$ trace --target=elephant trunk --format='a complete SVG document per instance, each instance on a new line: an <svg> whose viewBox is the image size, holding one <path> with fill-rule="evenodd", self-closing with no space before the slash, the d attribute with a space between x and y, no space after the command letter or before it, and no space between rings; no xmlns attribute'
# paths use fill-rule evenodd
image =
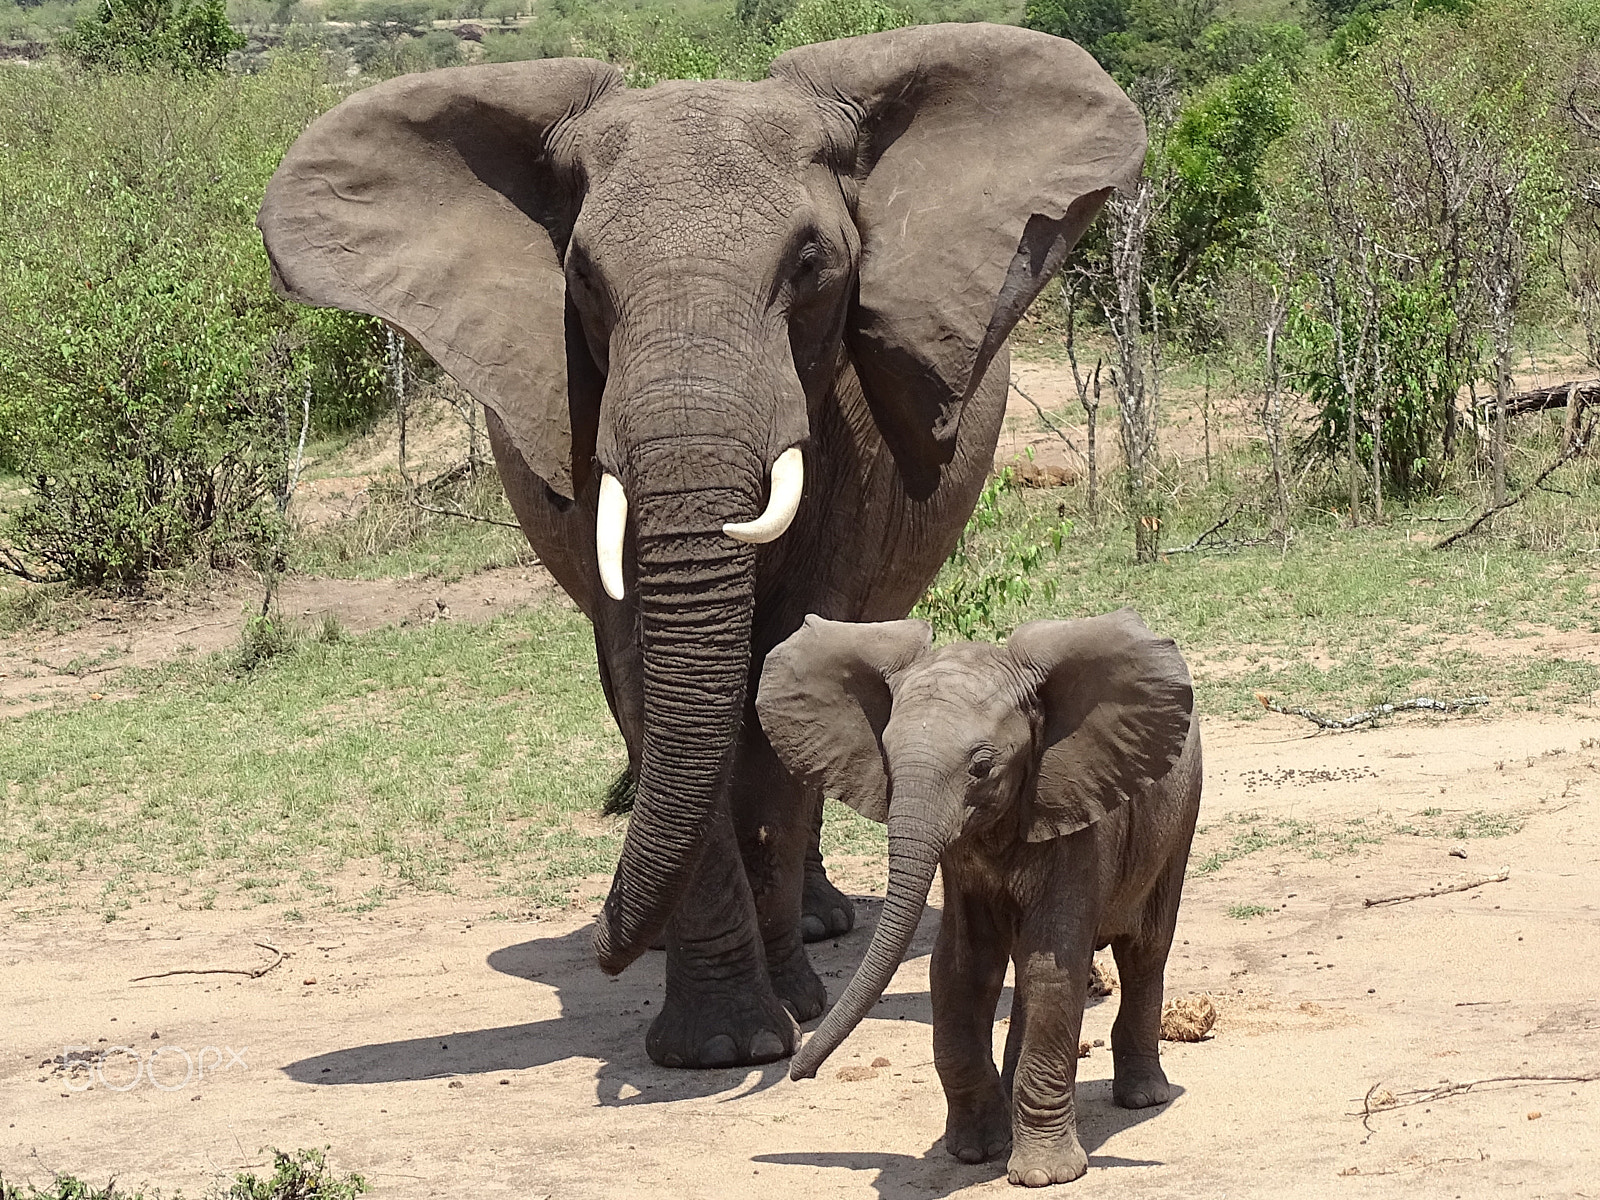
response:
<svg viewBox="0 0 1600 1200"><path fill-rule="evenodd" d="M864 959L840 1000L832 1008L818 1029L792 1058L790 1079L813 1078L820 1066L878 1002L902 960L917 929L940 857L955 833L951 822L929 820L920 812L891 806L888 822L889 876L885 904Z"/></svg>
<svg viewBox="0 0 1600 1200"><path fill-rule="evenodd" d="M698 866L706 825L726 796L743 715L751 652L755 548L726 537L721 528L730 512L747 511L756 504L754 488L710 488L684 493L673 479L652 494L648 474L633 474L638 603L643 645L643 736L633 811L614 879L594 940L599 965L609 974L619 973L638 957L666 925ZM746 473L759 481L758 464Z"/></svg>

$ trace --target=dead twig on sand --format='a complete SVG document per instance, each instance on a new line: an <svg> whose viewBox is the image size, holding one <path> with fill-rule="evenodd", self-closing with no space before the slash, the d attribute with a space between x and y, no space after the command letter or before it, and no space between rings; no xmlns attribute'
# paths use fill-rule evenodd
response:
<svg viewBox="0 0 1600 1200"><path fill-rule="evenodd" d="M273 953L274 959L264 966L252 969L229 968L181 969L134 977L130 982L135 982L181 975L232 974L243 975L253 979L261 977L279 965L287 956L276 947L264 942L254 942L256 946L267 950Z"/></svg>
<svg viewBox="0 0 1600 1200"><path fill-rule="evenodd" d="M1381 898L1369 898L1364 900L1364 907L1373 907L1406 902L1467 891L1487 884L1507 881L1509 877L1509 869L1504 869L1494 875L1483 877L1453 885L1420 892Z"/></svg>
<svg viewBox="0 0 1600 1200"><path fill-rule="evenodd" d="M1280 705L1269 694L1257 692L1256 698L1266 710L1276 713L1303 717L1324 729L1337 730L1353 729L1401 711L1429 711L1451 713L1486 705L1491 701L1487 696L1471 696L1452 701L1420 697L1390 704L1384 704L1341 718L1330 717L1305 708Z"/></svg>
<svg viewBox="0 0 1600 1200"><path fill-rule="evenodd" d="M1513 1087L1541 1083L1577 1083L1600 1082L1600 1072L1580 1075L1550 1075L1514 1074L1454 1083L1447 1081L1431 1088L1417 1089L1396 1093L1384 1088L1381 1081L1371 1086L1362 1100L1362 1111L1345 1114L1361 1117L1364 1126L1371 1134L1370 1118L1376 1114L1400 1108L1432 1103L1456 1097L1493 1084L1504 1084Z"/></svg>

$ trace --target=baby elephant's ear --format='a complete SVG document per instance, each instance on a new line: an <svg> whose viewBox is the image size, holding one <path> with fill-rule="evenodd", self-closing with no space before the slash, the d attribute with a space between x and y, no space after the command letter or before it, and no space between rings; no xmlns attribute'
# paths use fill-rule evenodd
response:
<svg viewBox="0 0 1600 1200"><path fill-rule="evenodd" d="M838 799L875 821L887 821L887 775L880 739L890 715L892 679L931 648L931 629L926 622L913 620L858 624L832 621L809 615L801 628L767 655L755 704L763 729L783 764L796 777Z"/></svg>
<svg viewBox="0 0 1600 1200"><path fill-rule="evenodd" d="M1044 717L1044 746L1028 820L1027 840L1036 842L1073 833L1096 821L1167 774L1184 750L1194 712L1190 674L1173 640L1155 636L1132 609L1084 620L1032 622L1017 629L1007 645L1023 670L1037 678L1037 693Z"/></svg>

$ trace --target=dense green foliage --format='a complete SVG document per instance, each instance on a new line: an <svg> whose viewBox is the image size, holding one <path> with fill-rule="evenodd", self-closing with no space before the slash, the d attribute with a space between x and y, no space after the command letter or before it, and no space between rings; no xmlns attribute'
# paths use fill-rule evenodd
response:
<svg viewBox="0 0 1600 1200"><path fill-rule="evenodd" d="M71 34L61 41L61 50L71 59L86 67L122 71L142 71L161 66L183 73L222 70L229 52L243 48L247 40L229 24L222 0L100 0L95 13L78 21Z"/></svg>
<svg viewBox="0 0 1600 1200"><path fill-rule="evenodd" d="M1600 211L1588 202L1600 103L1600 9L1590 0L1321 1L1303 18L1290 6L1227 7L1218 0L1031 0L1023 10L1008 0L508 0L231 0L230 17L251 39L242 55L214 0L97 0L93 11L52 2L26 9L0 2L0 35L30 40L69 30L61 50L93 70L79 78L29 71L0 81L0 249L18 267L0 280L0 467L25 474L31 494L0 542L37 571L119 589L197 556L247 559L274 545L275 506L308 391L313 430L359 423L383 402L372 322L287 307L272 297L251 216L273 162L306 121L338 97L325 78L580 53L617 62L636 86L668 78L759 78L775 55L795 45L938 19L1009 19L1080 40L1130 90L1152 130L1140 275L1131 293L1114 278L1114 242L1127 217L1118 205L1089 232L1067 280L1068 303L1111 330L1131 294L1153 373L1166 346L1258 369L1266 298L1280 308L1272 369L1312 412L1287 434L1302 453L1347 463L1350 486L1403 497L1436 491L1482 465L1461 461L1462 389L1491 393L1520 329L1576 317L1600 348ZM207 79L226 58L251 76Z"/></svg>
<svg viewBox="0 0 1600 1200"><path fill-rule="evenodd" d="M382 390L372 321L287 305L270 291L266 258L252 223L262 188L290 140L332 100L315 63L287 58L261 77L101 74L72 78L40 71L0 73L0 290L0 463L29 479L32 496L11 519L6 537L39 573L121 590L137 588L151 571L182 565L200 555L247 559L273 543L274 504L309 400L321 426L345 424L371 411Z"/></svg>
<svg viewBox="0 0 1600 1200"><path fill-rule="evenodd" d="M1294 126L1275 162L1265 210L1270 216L1249 269L1281 274L1292 295L1285 348L1292 381L1316 406L1308 448L1331 457L1348 452L1350 406L1356 410L1358 457L1371 464L1374 437L1383 490L1402 495L1439 489L1451 468L1459 391L1472 384L1493 393L1497 354L1509 354L1514 329L1539 321L1563 321L1555 249L1595 162L1587 141L1567 112L1594 49L1575 8L1561 4L1538 7L1487 2L1470 13L1392 14L1360 50L1314 73L1297 101Z"/></svg>

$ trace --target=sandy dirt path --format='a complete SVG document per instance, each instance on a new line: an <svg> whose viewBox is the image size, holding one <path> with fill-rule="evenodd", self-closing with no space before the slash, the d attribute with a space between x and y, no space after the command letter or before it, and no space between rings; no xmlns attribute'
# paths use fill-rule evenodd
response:
<svg viewBox="0 0 1600 1200"><path fill-rule="evenodd" d="M109 927L87 916L12 923L0 930L0 1170L43 1183L52 1169L197 1191L219 1173L267 1160L262 1147L330 1146L337 1165L367 1173L379 1196L895 1198L1010 1194L1000 1164L961 1166L942 1152L943 1102L931 1062L926 959L939 916L933 908L887 999L813 1082L790 1084L782 1068L695 1073L657 1069L643 1055L643 1033L661 999L659 955L610 981L593 966L588 913L488 921L491 902L419 895L367 914L320 914L299 926L252 914L143 907ZM1132 1114L1110 1104L1110 1053L1097 1048L1080 1064L1080 1128L1091 1170L1065 1194L1080 1197L1600 1197L1600 1081L1504 1084L1360 1118L1363 1097L1507 1075L1600 1076L1600 827L1596 826L1600 723L1468 720L1314 739L1290 718L1208 726L1204 853L1229 844L1232 812L1331 824L1439 809L1515 816L1520 833L1460 842L1392 833L1376 846L1261 849L1189 881L1167 993L1210 992L1222 1015L1209 1041L1165 1047L1166 1069L1182 1093L1167 1106ZM863 948L876 903L861 901L862 929L814 956L836 996ZM290 955L265 977L182 976L130 983L139 974L202 966L252 967L272 960L260 940ZM1490 875L1503 867L1510 878L1466 892L1370 909L1362 901ZM96 1055L122 1044L95 1074L53 1062L70 1045ZM1084 1037L1108 1039L1116 994L1089 1009ZM1247 903L1272 911L1243 921L1228 910ZM204 1073L185 1083L185 1053Z"/></svg>

